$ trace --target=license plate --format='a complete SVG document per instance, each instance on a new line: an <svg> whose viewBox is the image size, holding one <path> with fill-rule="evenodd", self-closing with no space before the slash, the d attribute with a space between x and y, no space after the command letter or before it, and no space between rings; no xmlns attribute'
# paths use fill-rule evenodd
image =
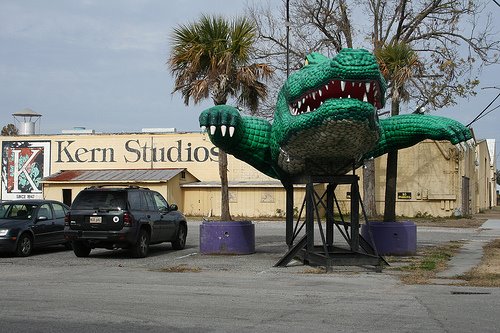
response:
<svg viewBox="0 0 500 333"><path fill-rule="evenodd" d="M100 216L90 216L90 221L88 222L93 223L101 223L102 221L102 217Z"/></svg>

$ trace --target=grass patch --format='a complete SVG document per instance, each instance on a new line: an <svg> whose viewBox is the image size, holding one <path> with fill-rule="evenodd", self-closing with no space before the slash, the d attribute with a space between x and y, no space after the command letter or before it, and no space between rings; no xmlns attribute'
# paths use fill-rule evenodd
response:
<svg viewBox="0 0 500 333"><path fill-rule="evenodd" d="M418 226L433 227L442 227L465 228L478 228L488 219L484 218L447 218L432 217L428 218L408 218Z"/></svg>
<svg viewBox="0 0 500 333"><path fill-rule="evenodd" d="M155 270L156 271L168 273L184 273L188 272L193 273L197 273L202 271L201 268L197 267L191 267L185 264L182 264L174 266L166 267Z"/></svg>
<svg viewBox="0 0 500 333"><path fill-rule="evenodd" d="M401 278L402 282L409 284L425 284L429 283L431 279L435 278L437 272L444 270L447 266L448 261L455 255L462 246L463 242L453 241L442 245L427 247L423 249L417 256L405 258L401 265L392 268L393 270L397 270L402 272ZM402 261L395 257L391 257L387 259L391 265L391 261L397 261L401 262Z"/></svg>
<svg viewBox="0 0 500 333"><path fill-rule="evenodd" d="M479 266L476 267L458 278L460 278L466 281L465 284L470 286L491 287L500 287L500 239L496 239L483 246L483 257Z"/></svg>

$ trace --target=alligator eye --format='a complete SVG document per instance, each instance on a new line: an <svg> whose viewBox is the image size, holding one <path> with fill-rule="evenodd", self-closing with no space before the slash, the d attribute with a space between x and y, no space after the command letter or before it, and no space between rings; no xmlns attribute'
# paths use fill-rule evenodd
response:
<svg viewBox="0 0 500 333"><path fill-rule="evenodd" d="M304 66L310 65L309 64L309 62L307 58L304 60Z"/></svg>

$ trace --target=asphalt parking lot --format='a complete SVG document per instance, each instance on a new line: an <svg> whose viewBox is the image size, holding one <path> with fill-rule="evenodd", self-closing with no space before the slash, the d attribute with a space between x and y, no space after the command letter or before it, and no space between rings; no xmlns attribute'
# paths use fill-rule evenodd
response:
<svg viewBox="0 0 500 333"><path fill-rule="evenodd" d="M483 288L461 287L446 284L413 286L403 285L393 273L386 271L379 273L365 267L339 267L326 274L310 274L307 266L297 264L284 268L272 267L286 251L284 222L256 222L256 254L233 256L199 254L198 240L199 222L192 221L189 225L187 247L181 251L172 251L169 244L151 246L151 254L145 259L131 259L126 251L93 250L89 258L76 258L72 252L59 247L35 252L32 257L22 258L0 255L0 282L2 286L2 299L0 332L14 332L28 330L32 332L204 332L300 332L306 331L329 332L498 332L497 318L500 292L499 288ZM426 227L418 229L418 244L436 244L450 240L465 240L470 243L497 236L488 230Z"/></svg>

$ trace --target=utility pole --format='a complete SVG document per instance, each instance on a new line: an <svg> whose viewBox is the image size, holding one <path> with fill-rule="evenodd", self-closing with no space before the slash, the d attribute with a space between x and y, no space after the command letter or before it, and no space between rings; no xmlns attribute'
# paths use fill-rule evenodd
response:
<svg viewBox="0 0 500 333"><path fill-rule="evenodd" d="M289 0L286 0L286 20L285 24L286 28L286 75L288 79L289 73L289 35L290 27L289 8Z"/></svg>

